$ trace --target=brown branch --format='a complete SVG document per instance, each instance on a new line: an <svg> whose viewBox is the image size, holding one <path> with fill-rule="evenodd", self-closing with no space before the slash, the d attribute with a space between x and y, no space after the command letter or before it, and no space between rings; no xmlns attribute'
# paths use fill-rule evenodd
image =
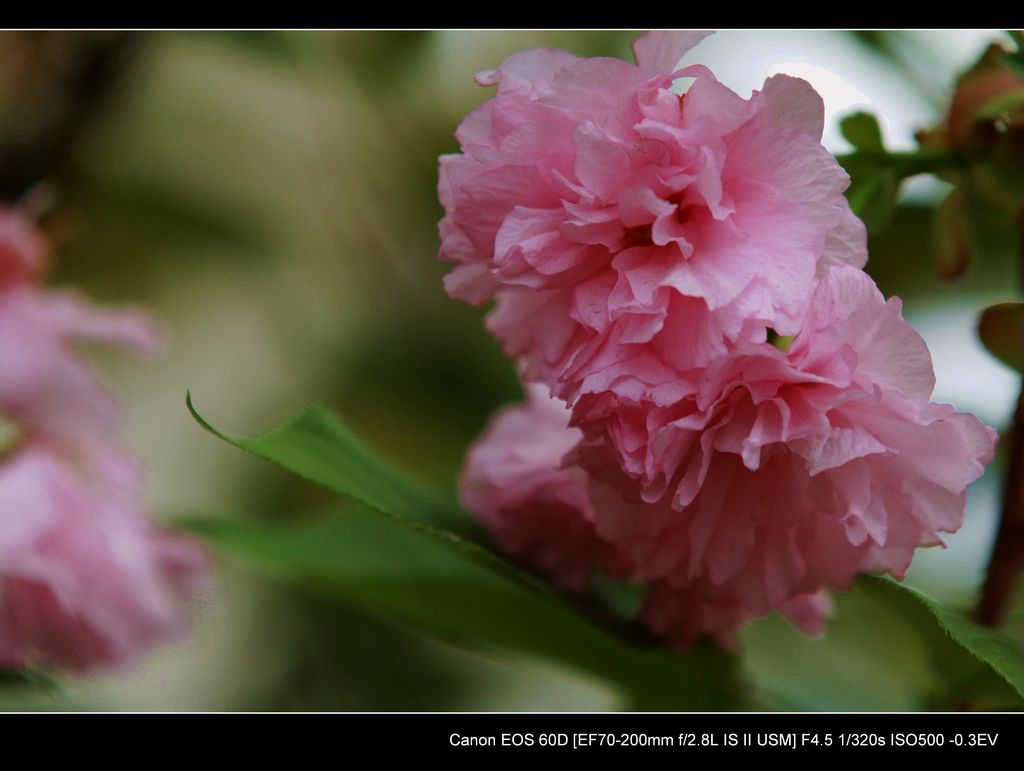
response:
<svg viewBox="0 0 1024 771"><path fill-rule="evenodd" d="M1010 444L1004 475L1004 485L1001 518L975 617L979 623L994 627L1001 625L1008 614L1024 568L1024 387L1022 387L1008 440ZM1018 217L1021 255L1021 281L1024 286L1024 207ZM1024 346L1024 340L1019 340L1020 345Z"/></svg>
<svg viewBox="0 0 1024 771"><path fill-rule="evenodd" d="M999 626L1005 619L1018 586L1024 561L1024 392L1022 392L1016 409L1013 426L1009 435L1010 449L1004 476L1004 491L1001 518L980 600L975 615L976 621L987 626Z"/></svg>

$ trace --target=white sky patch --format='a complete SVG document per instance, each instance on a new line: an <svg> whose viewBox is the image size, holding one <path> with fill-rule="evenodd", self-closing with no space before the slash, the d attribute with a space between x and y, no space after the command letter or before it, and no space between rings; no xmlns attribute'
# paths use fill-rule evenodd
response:
<svg viewBox="0 0 1024 771"><path fill-rule="evenodd" d="M863 109L879 117L884 141L890 150L910 150L916 146L914 135L917 129L937 122L944 108L935 95L948 93L958 70L968 65L995 35L985 30L952 30L941 33L920 32L903 39L899 45L913 43L926 58L926 70L910 75L899 65L861 44L849 34L841 31L732 30L719 32L703 41L684 58L684 64L701 63L708 65L723 83L746 98L752 90L761 88L765 79L773 74L784 73L805 79L823 96L826 110L823 143L831 152L844 152L851 149L839 133L838 122L844 115ZM934 93L930 96L923 93L923 85Z"/></svg>
<svg viewBox="0 0 1024 771"><path fill-rule="evenodd" d="M982 345L976 331L977 321L981 309L1001 298L987 296L969 296L958 302L947 301L933 307L917 308L907 314L907 320L925 339L931 352L936 379L933 401L953 403L960 410L972 412L988 424L998 429L1006 426L1012 413L1021 384L1021 376L994 358Z"/></svg>

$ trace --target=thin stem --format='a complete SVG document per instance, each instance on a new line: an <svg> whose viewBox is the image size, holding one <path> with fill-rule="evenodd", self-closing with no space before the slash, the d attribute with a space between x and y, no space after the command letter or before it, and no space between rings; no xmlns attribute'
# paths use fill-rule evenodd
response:
<svg viewBox="0 0 1024 771"><path fill-rule="evenodd" d="M858 150L848 153L835 155L838 162L845 167L849 164L867 161L890 168L905 177L921 173L937 173L945 169L963 168L971 163L971 159L962 155L942 150L923 150L890 152L885 150L879 151Z"/></svg>
<svg viewBox="0 0 1024 771"><path fill-rule="evenodd" d="M1000 523L987 571L986 579L975 615L976 620L981 624L994 627L1001 625L1007 614L1020 579L1021 569L1024 564L1024 391L1018 400L1012 429L1009 435L1010 451L1005 473L1003 502Z"/></svg>
<svg viewBox="0 0 1024 771"><path fill-rule="evenodd" d="M975 612L975 618L981 624L994 627L1001 625L1009 611L1024 568L1024 384L1022 386L1009 437L1010 447L1005 473L1001 518L979 603ZM1019 224L1021 259L1021 280L1024 285L1024 208L1019 214Z"/></svg>

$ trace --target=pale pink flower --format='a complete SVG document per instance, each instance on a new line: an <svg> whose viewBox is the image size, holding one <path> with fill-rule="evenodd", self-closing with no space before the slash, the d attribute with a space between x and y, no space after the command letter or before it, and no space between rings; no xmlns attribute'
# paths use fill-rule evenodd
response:
<svg viewBox="0 0 1024 771"><path fill-rule="evenodd" d="M997 434L974 417L929 400L935 382L926 344L902 318L899 299L885 300L866 273L839 266L828 272L814 292L803 328L786 353L768 344L747 345L710 363L691 393L672 405L622 404L588 427L588 439L576 453L577 460L640 504L597 508L594 519L599 535L628 553L642 579L655 583L647 616L660 632L683 644L707 633L728 640L740 621L800 602L794 611L806 626L814 626L815 615L803 600L824 588L847 589L859 572L888 572L901 579L918 546L942 545L941 535L962 526L966 486L979 477L993 456Z"/></svg>
<svg viewBox="0 0 1024 771"><path fill-rule="evenodd" d="M0 420L0 652L0 668L39 664L81 672L130 662L156 642L180 635L188 626L185 601L207 573L205 552L190 539L165 533L146 517L142 500L142 476L137 460L121 446L122 419L117 403L95 377L74 346L84 339L122 344L142 352L154 351L159 339L151 319L136 311L96 309L72 294L42 290L36 283L45 255L45 242L19 213L0 209Z"/></svg>
<svg viewBox="0 0 1024 771"><path fill-rule="evenodd" d="M815 276L834 263L865 264L865 231L842 196L849 178L820 144L823 118L822 100L805 81L777 75L746 100L724 87L702 65L676 70L678 59L705 35L698 33L653 32L635 41L636 66L613 58L582 59L554 49L519 52L477 79L482 85L497 85L497 94L464 119L456 134L463 154L442 157L439 192L447 213L441 223L441 256L458 263L444 283L450 295L474 303L498 300L487 324L521 365L526 379L545 381L561 399L607 392L671 402L680 376L737 343L764 341L767 326L787 335L797 332ZM693 79L684 98L669 89L678 79Z"/></svg>
<svg viewBox="0 0 1024 771"><path fill-rule="evenodd" d="M504 551L551 574L562 585L575 590L583 589L594 572L602 570L614 575L623 575L627 563L595 533L588 475L578 467L562 468L562 459L579 441L582 433L568 426L569 412L563 403L551 398L541 385L528 388L529 402L504 409L491 422L481 439L470 449L460 483L461 497L464 505L482 521Z"/></svg>

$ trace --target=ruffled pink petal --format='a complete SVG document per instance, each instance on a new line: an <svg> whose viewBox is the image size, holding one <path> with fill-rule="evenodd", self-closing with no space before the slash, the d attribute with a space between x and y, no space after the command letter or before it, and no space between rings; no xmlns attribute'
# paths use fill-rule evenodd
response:
<svg viewBox="0 0 1024 771"><path fill-rule="evenodd" d="M633 42L632 47L635 60L638 66L649 72L659 74L673 72L684 55L713 32L706 31L656 30L637 37Z"/></svg>

